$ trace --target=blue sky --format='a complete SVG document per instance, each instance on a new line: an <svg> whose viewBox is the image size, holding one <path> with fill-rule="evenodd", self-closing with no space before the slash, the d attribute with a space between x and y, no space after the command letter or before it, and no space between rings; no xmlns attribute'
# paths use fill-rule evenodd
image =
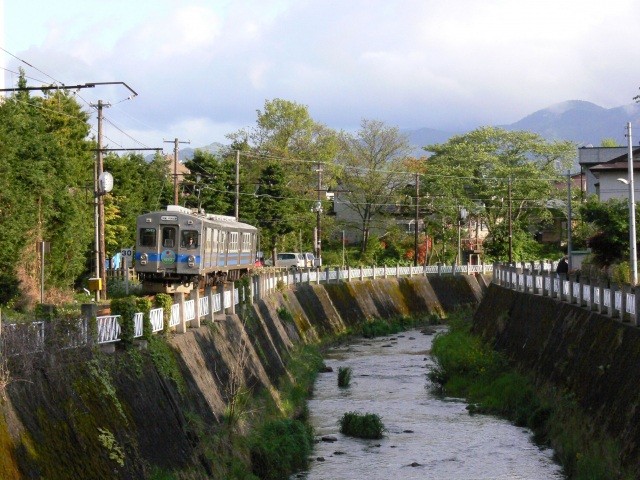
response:
<svg viewBox="0 0 640 480"><path fill-rule="evenodd" d="M266 99L283 98L307 105L313 118L335 129L356 130L362 119L375 119L400 128L415 129L423 127L451 130L510 123L534 111L569 99L587 100L607 108L630 104L640 85L640 55L635 34L640 18L640 5L630 0L611 0L605 3L588 0L539 0L532 2L513 0L247 0L222 1L208 0L96 0L43 2L32 0L1 0L4 4L2 48L36 68L30 67L0 50L7 87L15 83L15 70L22 65L34 86L55 80L70 85L78 83L124 81L140 94L131 101L127 89L102 87L78 92L83 102L109 101L107 135L110 146L163 146L164 139L190 139L195 147L216 141L225 142L224 134L252 125Z"/></svg>

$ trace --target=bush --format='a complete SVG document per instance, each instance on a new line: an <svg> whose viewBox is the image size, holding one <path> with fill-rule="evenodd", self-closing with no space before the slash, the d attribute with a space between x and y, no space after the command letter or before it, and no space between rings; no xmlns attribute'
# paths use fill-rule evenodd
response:
<svg viewBox="0 0 640 480"><path fill-rule="evenodd" d="M310 429L302 421L289 419L267 421L258 430L251 443L251 457L253 473L263 480L277 480L289 477L292 473L304 469L307 465L307 459L312 450L312 435Z"/></svg>
<svg viewBox="0 0 640 480"><path fill-rule="evenodd" d="M342 388L345 388L349 386L351 378L352 371L351 368L347 367L339 367L338 376L338 386Z"/></svg>
<svg viewBox="0 0 640 480"><path fill-rule="evenodd" d="M371 413L361 414L354 412L346 412L339 421L340 428L340 432L346 435L359 438L370 439L379 439L383 437L383 434L386 430L379 416Z"/></svg>
<svg viewBox="0 0 640 480"><path fill-rule="evenodd" d="M111 308L112 314L121 316L120 320L121 334L121 343L126 349L133 345L134 335L134 316L137 311L136 297L129 296L129 297L114 299L111 302Z"/></svg>

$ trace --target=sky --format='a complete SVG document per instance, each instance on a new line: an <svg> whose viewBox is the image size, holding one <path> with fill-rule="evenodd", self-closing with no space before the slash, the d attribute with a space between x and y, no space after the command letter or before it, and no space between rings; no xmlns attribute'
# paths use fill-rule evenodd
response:
<svg viewBox="0 0 640 480"><path fill-rule="evenodd" d="M338 130L356 131L364 118L402 129L431 128L455 132L480 126L510 124L533 112L569 100L587 100L608 109L632 103L640 85L640 52L636 33L640 20L640 4L631 0L483 0L60 0L47 2L32 0L0 0L3 29L0 33L0 60L6 87L15 86L19 66L25 69L30 87L57 82L70 85L98 82L124 82L138 94L134 99L125 85L103 86L78 91L79 100L96 116L90 105L100 100L112 106L105 110L105 142L112 148L161 147L170 152L174 137L198 147L215 142L227 143L226 134L255 125L257 110L263 110L265 101L280 98L306 105L313 120Z"/></svg>

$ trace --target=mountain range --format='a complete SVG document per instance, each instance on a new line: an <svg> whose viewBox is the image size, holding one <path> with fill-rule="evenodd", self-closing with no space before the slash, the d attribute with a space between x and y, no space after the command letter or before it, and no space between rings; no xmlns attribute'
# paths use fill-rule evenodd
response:
<svg viewBox="0 0 640 480"><path fill-rule="evenodd" d="M640 105L633 104L607 109L587 101L577 100L572 100L556 104L528 115L514 123L495 126L509 130L523 130L536 133L548 140L569 140L580 146L599 146L603 139L614 139L620 146L624 146L628 143L625 136L627 123L631 121L632 127L640 125ZM444 142L454 135L466 133L464 131L456 132L449 132L426 128L405 131L413 145L422 146Z"/></svg>
<svg viewBox="0 0 640 480"><path fill-rule="evenodd" d="M571 140L579 146L599 146L603 139L613 139L621 146L627 146L626 133L626 126L628 122L632 122L632 128L640 126L640 104L632 104L608 109L587 101L577 100L570 100L553 105L535 112L511 124L495 126L509 130L523 130L537 133L547 140ZM421 128L413 130L407 129L402 131L415 147L415 154L420 155L424 154L423 146L445 142L454 135L466 133L465 131L452 132L430 128ZM199 148L213 153L217 153L226 146L219 143L213 143ZM193 157L194 148L180 149L180 160L187 160ZM635 136L640 139L640 133Z"/></svg>

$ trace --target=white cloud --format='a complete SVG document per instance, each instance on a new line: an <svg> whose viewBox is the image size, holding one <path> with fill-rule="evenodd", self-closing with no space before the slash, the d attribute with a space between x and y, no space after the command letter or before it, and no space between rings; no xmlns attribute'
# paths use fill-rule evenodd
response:
<svg viewBox="0 0 640 480"><path fill-rule="evenodd" d="M536 2L455 0L444 2L436 0L348 0L265 1L229 0L85 1L82 9L71 10L71 0L61 0L62 5L39 4L37 12L5 5L5 13L12 27L6 27L7 45L22 45L16 53L64 83L91 81L125 81L141 94L126 110L150 127L134 130L141 135L146 131L174 138L177 130L189 128L208 138L205 143L224 139L221 129L228 125L249 125L255 123L255 112L268 99L279 97L304 103L318 120L334 128L351 128L363 118L374 118L405 128L457 128L489 123L510 123L540 108L566 100L583 99L608 107L631 103L640 83L640 66L633 27L640 19L640 13L631 0L611 0L605 5L594 0L541 0ZM94 99L110 93L117 102L124 96L119 90L87 92ZM43 75L28 70L36 79ZM25 7L36 0L24 0Z"/></svg>

